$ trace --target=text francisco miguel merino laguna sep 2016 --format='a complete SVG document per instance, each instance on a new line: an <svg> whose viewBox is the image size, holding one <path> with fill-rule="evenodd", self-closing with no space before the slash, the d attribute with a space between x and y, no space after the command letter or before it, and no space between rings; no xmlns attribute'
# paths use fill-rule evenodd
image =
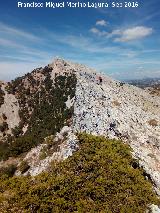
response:
<svg viewBox="0 0 160 213"><path fill-rule="evenodd" d="M80 2L76 1L76 2L71 1L73 2L68 1L68 2L63 1L59 2L19 2L21 1L17 2L17 7L20 8L55 8L63 8L67 7L72 8L101 8L114 7L121 8L119 7L132 8L130 7L134 8L139 7L139 5L138 1L118 2L115 1L107 3L107 2Z"/></svg>

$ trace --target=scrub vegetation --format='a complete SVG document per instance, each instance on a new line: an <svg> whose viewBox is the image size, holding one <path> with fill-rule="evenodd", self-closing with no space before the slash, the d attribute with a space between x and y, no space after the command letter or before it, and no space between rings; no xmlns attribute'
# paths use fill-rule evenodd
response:
<svg viewBox="0 0 160 213"><path fill-rule="evenodd" d="M152 189L152 184L145 178L143 170L136 166L137 164L131 155L131 150L127 145L120 141L107 139L103 137L89 135L84 133L78 135L79 143L79 150L75 152L71 157L60 163L53 162L53 163L49 171L41 174L33 178L31 177L14 177L10 178L6 175L1 176L0 181L0 212L50 212L59 213L76 212L89 213L96 212L117 213L121 212L132 213L145 213L150 204L158 204L159 201Z"/></svg>

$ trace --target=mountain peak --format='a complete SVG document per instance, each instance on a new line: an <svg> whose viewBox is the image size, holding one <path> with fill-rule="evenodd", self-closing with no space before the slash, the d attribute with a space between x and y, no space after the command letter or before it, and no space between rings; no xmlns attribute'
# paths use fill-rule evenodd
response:
<svg viewBox="0 0 160 213"><path fill-rule="evenodd" d="M73 62L66 60L63 59L58 57L59 58L55 58L53 62L50 64L49 65L53 70L52 75L52 79L54 79L55 75L55 73L61 74L64 73L75 73L76 77L80 79L84 78L89 82L94 82L96 85L99 81L99 79L102 79L104 83L106 83L108 84L112 82L112 84L114 84L118 83L118 81L114 80L108 76L104 74L99 72L96 70L85 65Z"/></svg>
<svg viewBox="0 0 160 213"><path fill-rule="evenodd" d="M62 64L64 64L62 65L66 64L66 62L63 58L57 57L55 57L55 59L53 61L50 65L55 64L55 65Z"/></svg>

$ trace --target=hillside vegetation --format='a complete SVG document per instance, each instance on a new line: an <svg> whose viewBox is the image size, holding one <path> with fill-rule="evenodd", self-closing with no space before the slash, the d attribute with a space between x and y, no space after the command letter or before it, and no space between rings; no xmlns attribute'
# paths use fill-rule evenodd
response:
<svg viewBox="0 0 160 213"><path fill-rule="evenodd" d="M43 71L45 75L45 79L42 84L39 90L35 88L35 91L30 92L31 88L26 89L22 80L22 78L18 78L14 81L8 87L8 92L12 94L16 94L19 101L20 107L19 115L21 120L20 125L11 130L13 135L8 137L6 142L0 142L0 160L5 160L12 156L15 157L23 153L29 151L33 147L43 142L45 137L56 134L65 125L66 125L68 120L72 118L73 112L73 107L67 108L65 103L68 99L68 96L71 100L75 95L76 81L76 77L74 73L69 74L56 76L54 80L54 86L49 73L53 70L46 67ZM30 87L33 87L37 85L39 81L36 82L31 74L27 74L28 78L30 79L31 85ZM22 130L25 125L29 125L27 131L23 134ZM5 128L5 122L2 127ZM31 112L28 110L31 109ZM1 124L0 129L1 131Z"/></svg>
<svg viewBox="0 0 160 213"><path fill-rule="evenodd" d="M159 203L158 199L152 190L152 186L150 182L145 179L143 170L139 168L137 162L131 157L131 149L120 141L107 139L103 137L94 136L86 134L78 134L79 144L79 150L66 160L60 163L53 162L49 172L43 173L35 177L16 177L8 178L8 176L1 176L0 183L0 212L52 212L56 213L79 212L85 213L96 212L117 213L121 212L132 213L132 212L137 213L145 212L149 205Z"/></svg>

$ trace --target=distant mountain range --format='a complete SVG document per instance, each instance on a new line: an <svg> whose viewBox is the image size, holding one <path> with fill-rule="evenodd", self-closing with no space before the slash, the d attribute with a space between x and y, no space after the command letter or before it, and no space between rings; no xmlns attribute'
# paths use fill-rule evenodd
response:
<svg viewBox="0 0 160 213"><path fill-rule="evenodd" d="M142 88L151 87L155 87L156 85L160 85L160 78L146 78L142 79L128 80L126 82L132 85Z"/></svg>
<svg viewBox="0 0 160 213"><path fill-rule="evenodd" d="M146 90L147 91L152 95L155 95L160 96L160 78L147 78L145 79L137 80L135 80L125 81L130 84L141 88Z"/></svg>

